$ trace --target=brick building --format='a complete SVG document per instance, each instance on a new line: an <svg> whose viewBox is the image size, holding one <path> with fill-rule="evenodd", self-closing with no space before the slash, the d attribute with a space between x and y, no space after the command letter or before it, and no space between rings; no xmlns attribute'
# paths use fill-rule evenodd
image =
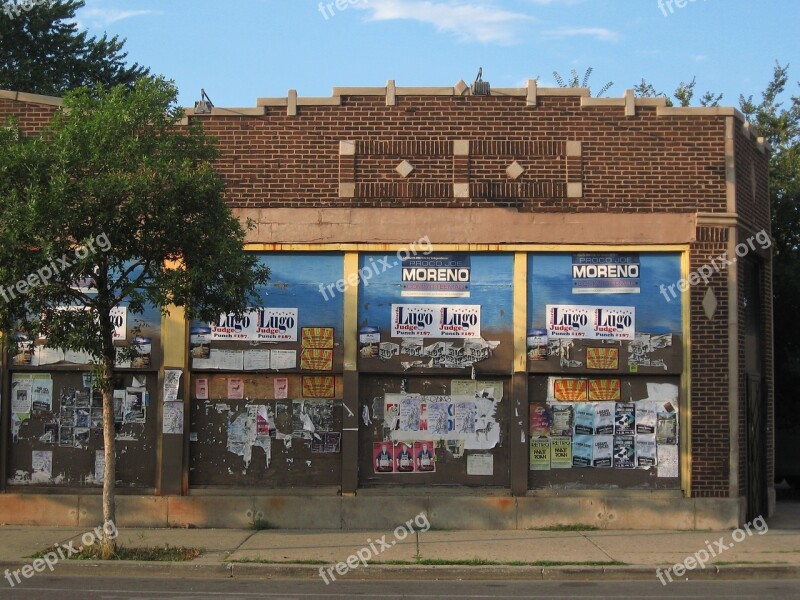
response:
<svg viewBox="0 0 800 600"><path fill-rule="evenodd" d="M768 150L734 108L673 108L662 99L591 98L585 89L507 88L476 96L463 82L444 88L402 88L391 82L380 88L335 88L331 98L262 98L254 108L216 108L204 115L188 109L185 122L199 120L224 152L217 166L226 179L228 200L238 216L256 221L247 244L272 270L272 277L250 319L206 324L149 315L150 364L121 367L119 384L126 408L119 439L120 518L132 523L242 526L257 519L292 527L385 527L427 510L434 527L530 527L572 523L625 528L700 528L732 526L771 510L773 438L772 325ZM6 402L3 411L4 492L0 504L24 522L92 520L99 512L95 440L69 442L81 427L69 407L83 402L80 357L7 365L4 392L50 377L55 418L16 422ZM0 118L15 114L32 131L50 119L58 99L0 91ZM168 370L181 369L180 398L186 417L182 433L167 429L162 387ZM128 398L146 389L152 399L145 411ZM50 450L51 472L42 474L34 463Z"/></svg>

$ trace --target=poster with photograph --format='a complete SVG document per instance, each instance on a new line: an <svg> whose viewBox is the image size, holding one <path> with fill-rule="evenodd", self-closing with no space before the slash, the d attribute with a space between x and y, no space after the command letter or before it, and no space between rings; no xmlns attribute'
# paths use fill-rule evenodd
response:
<svg viewBox="0 0 800 600"><path fill-rule="evenodd" d="M418 441L413 444L414 449L415 467L416 472L435 472L436 468L436 452L434 444L432 442L422 441Z"/></svg>
<svg viewBox="0 0 800 600"><path fill-rule="evenodd" d="M543 403L532 403L530 406L530 427L529 434L532 438L537 437L548 436L551 434L552 420L552 415L547 404Z"/></svg>
<svg viewBox="0 0 800 600"><path fill-rule="evenodd" d="M551 405L552 417L551 435L555 436L571 436L573 433L575 405L564 403L560 403Z"/></svg>
<svg viewBox="0 0 800 600"><path fill-rule="evenodd" d="M395 471L399 473L414 473L413 443L398 442L394 448L395 467Z"/></svg>
<svg viewBox="0 0 800 600"><path fill-rule="evenodd" d="M374 472L377 474L394 472L394 448L392 443L388 441L384 441L382 442L373 442L373 462Z"/></svg>
<svg viewBox="0 0 800 600"><path fill-rule="evenodd" d="M53 383L52 379L32 379L31 400L33 414L38 416L44 413L51 413L52 409Z"/></svg>

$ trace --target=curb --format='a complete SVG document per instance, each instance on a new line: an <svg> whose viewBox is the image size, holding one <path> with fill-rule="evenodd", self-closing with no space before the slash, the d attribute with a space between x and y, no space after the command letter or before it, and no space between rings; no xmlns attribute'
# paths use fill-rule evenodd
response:
<svg viewBox="0 0 800 600"><path fill-rule="evenodd" d="M553 581L557 580L658 581L654 566L573 566L551 567L515 566L401 565L374 564L351 571L342 576L333 571L333 576L338 580L511 580ZM95 561L66 561L58 564L52 574L46 571L41 575L60 576L149 577L271 579L319 579L321 584L320 568L334 565L313 565L286 563L162 563L146 561L117 561L106 563ZM727 565L694 571L683 577L673 577L673 581L700 580L786 579L800 579L800 565L741 565ZM20 568L24 562L0 561L0 570Z"/></svg>

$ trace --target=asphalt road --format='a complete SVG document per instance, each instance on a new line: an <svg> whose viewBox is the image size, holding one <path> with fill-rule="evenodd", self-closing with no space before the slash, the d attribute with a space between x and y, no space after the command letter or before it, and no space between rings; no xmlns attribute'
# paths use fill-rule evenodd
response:
<svg viewBox="0 0 800 600"><path fill-rule="evenodd" d="M162 578L60 577L46 576L32 579L12 589L5 583L0 590L0 598L35 600L43 598L57 598L61 600L165 600L218 600L222 599L241 600L271 599L278 600L298 600L352 598L378 598L382 600L420 600L425 599L448 600L508 600L526 598L566 598L596 600L607 598L624 599L659 598L735 598L800 598L800 580L759 580L678 582L664 586L657 582L643 582L517 581L513 582L459 581L340 581L327 586L321 581L297 580L201 580Z"/></svg>

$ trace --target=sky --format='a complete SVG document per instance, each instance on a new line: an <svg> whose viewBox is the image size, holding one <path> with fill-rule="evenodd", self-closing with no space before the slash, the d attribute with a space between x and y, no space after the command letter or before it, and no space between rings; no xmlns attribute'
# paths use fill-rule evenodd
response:
<svg viewBox="0 0 800 600"><path fill-rule="evenodd" d="M79 25L97 36L105 32L125 38L129 58L176 82L181 106L192 106L203 88L216 106L239 107L255 106L258 97L285 97L291 88L301 96L331 96L333 86L384 86L390 78L399 86L451 86L462 80L472 84L480 66L491 87L522 87L528 79L538 79L540 87L556 87L555 70L567 78L573 68L582 76L588 67L594 69L588 83L594 94L609 81L614 83L604 96L619 97L644 78L658 90L671 94L680 82L697 78L697 97L707 90L723 94L722 105L738 106L739 94L759 96L771 78L775 61L790 65L791 94L800 95L800 43L796 32L800 18L800 0L337 0L310 0L86 0L86 6L77 13Z"/></svg>

